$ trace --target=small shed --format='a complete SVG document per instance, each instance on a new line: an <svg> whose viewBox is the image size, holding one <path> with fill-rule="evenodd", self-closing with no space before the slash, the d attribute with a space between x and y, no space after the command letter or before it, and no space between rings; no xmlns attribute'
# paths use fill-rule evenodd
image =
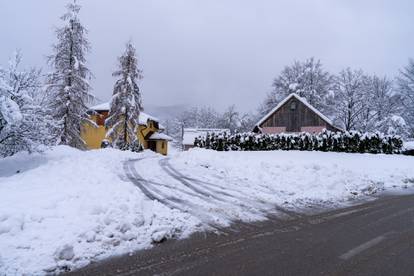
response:
<svg viewBox="0 0 414 276"><path fill-rule="evenodd" d="M343 130L335 126L331 120L310 104L305 99L294 93L292 93L283 100L259 121L254 127L253 132L260 133L276 134L279 133L297 133L301 132L318 133L325 129L333 131L343 131Z"/></svg>
<svg viewBox="0 0 414 276"><path fill-rule="evenodd" d="M187 150L194 147L194 143L196 138L201 137L206 137L208 133L224 133L222 132L230 133L230 129L223 129L203 128L184 128L182 132L182 148L183 150Z"/></svg>

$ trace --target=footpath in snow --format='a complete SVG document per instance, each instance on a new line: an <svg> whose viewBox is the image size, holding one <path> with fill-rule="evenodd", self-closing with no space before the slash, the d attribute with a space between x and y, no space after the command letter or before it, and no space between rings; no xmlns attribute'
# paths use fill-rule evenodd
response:
<svg viewBox="0 0 414 276"><path fill-rule="evenodd" d="M314 205L330 207L348 204L354 199L373 195L383 191L411 191L414 184L414 158L409 156L285 151L261 152L219 152L197 149L175 154L168 158L149 152L139 154L108 149L84 152L61 146L40 154L20 154L0 161L0 275L42 274L55 273L84 266L92 261L149 247L165 238L183 238L196 231L219 230L235 221L251 221L265 219L267 214L284 215Z"/></svg>

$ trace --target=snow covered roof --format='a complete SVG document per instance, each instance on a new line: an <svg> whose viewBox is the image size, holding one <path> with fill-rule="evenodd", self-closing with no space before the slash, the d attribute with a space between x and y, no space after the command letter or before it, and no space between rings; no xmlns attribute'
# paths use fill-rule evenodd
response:
<svg viewBox="0 0 414 276"><path fill-rule="evenodd" d="M90 109L97 111L108 111L110 106L109 102L104 102L106 103L101 103L101 104L90 107Z"/></svg>
<svg viewBox="0 0 414 276"><path fill-rule="evenodd" d="M222 132L230 133L230 129L222 129L202 128L184 128L182 145L193 145L196 138L201 137L199 136L204 137L209 133L224 133Z"/></svg>
<svg viewBox="0 0 414 276"><path fill-rule="evenodd" d="M141 111L140 113L139 120L139 124L142 125L147 125L147 121L150 120L157 122L159 122L159 120L157 118L150 115ZM92 107L90 107L91 110L100 111L109 111L110 104L108 103L110 102L106 102ZM164 127L160 125L159 124L160 129L164 129Z"/></svg>
<svg viewBox="0 0 414 276"><path fill-rule="evenodd" d="M149 138L149 140L163 140L172 141L173 139L173 138L163 133L155 132L157 133L153 133Z"/></svg>
<svg viewBox="0 0 414 276"><path fill-rule="evenodd" d="M414 141L406 141L403 146L405 150L414 150Z"/></svg>
<svg viewBox="0 0 414 276"><path fill-rule="evenodd" d="M287 102L293 97L294 97L310 109L320 117L326 122L331 125L333 126L333 125L332 121L309 103L307 101L305 98L301 97L295 93L291 93L274 108L263 117L256 125L258 128L263 123L275 112L279 109Z"/></svg>

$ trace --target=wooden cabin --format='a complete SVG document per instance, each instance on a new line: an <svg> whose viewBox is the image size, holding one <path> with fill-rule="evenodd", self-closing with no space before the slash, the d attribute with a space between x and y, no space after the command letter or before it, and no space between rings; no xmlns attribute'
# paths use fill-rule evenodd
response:
<svg viewBox="0 0 414 276"><path fill-rule="evenodd" d="M301 132L318 133L325 129L333 131L343 131L339 128L334 126L331 120L310 104L305 99L294 93L292 93L283 100L257 123L254 128L253 132L260 133L276 134L279 133L297 133Z"/></svg>
<svg viewBox="0 0 414 276"><path fill-rule="evenodd" d="M137 136L144 148L145 149L149 149L161 154L166 155L168 154L168 142L173 140L172 138L163 133L164 127L160 124L158 119L143 112L140 112L139 119L139 127ZM91 124L86 124L82 127L81 136L86 143L88 149L97 149L101 148L103 143L106 138L106 134L107 130L104 125L105 121L109 113L109 103L104 103L90 108L93 113L91 111L90 119L95 122L98 126L97 128L90 125Z"/></svg>

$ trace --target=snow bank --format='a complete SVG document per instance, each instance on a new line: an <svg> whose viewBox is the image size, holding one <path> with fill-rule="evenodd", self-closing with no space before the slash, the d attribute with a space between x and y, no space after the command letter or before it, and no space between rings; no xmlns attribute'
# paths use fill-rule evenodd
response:
<svg viewBox="0 0 414 276"><path fill-rule="evenodd" d="M195 148L186 152L177 152L169 159L148 151L140 154L107 149L84 152L61 146L40 154L29 155L22 153L0 161L0 275L26 275L56 273L86 265L91 261L148 247L171 237L184 237L195 231L207 229L211 226L225 226L237 220L249 221L264 219L267 213L285 209L301 208L309 204L337 205L358 197L371 195L384 190L402 189L414 186L414 158L408 156L287 151L249 152L219 152ZM138 176L148 181L142 183L156 200L149 200L140 189L127 180L122 163L131 158L137 161L128 163Z"/></svg>
<svg viewBox="0 0 414 276"><path fill-rule="evenodd" d="M406 150L414 150L414 141L406 141L408 142L404 142L403 148Z"/></svg>
<svg viewBox="0 0 414 276"><path fill-rule="evenodd" d="M122 164L126 159L156 155L149 152L137 154L109 149L84 152L67 147L60 146L41 154L20 154L0 161L0 275L11 275L56 273L70 268L79 267L95 260L115 254L125 253L150 246L152 241L162 240L161 234L168 237L190 233L199 222L187 214L172 210L156 202L147 200L134 185L124 179Z"/></svg>
<svg viewBox="0 0 414 276"><path fill-rule="evenodd" d="M235 190L259 202L273 203L278 205L288 203L294 205L309 202L343 202L353 198L371 194L388 189L404 189L414 186L414 158L400 155L368 154L358 154L323 152L279 151L253 152L220 152L195 148L189 151L178 154L172 162L177 169L184 174L198 175L205 181L215 183L228 190Z"/></svg>

